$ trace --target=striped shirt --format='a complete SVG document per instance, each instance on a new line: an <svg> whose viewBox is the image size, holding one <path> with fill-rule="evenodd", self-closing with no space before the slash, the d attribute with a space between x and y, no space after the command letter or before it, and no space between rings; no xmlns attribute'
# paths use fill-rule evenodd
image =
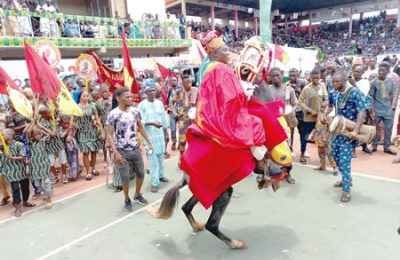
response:
<svg viewBox="0 0 400 260"><path fill-rule="evenodd" d="M55 137L50 139L49 145L47 147L47 153L50 154L56 154L60 151L64 149L65 149L65 147L62 140L59 136L55 136ZM52 131L53 129L53 124L51 120L46 120L42 118L39 119L40 124L44 126L46 128Z"/></svg>
<svg viewBox="0 0 400 260"><path fill-rule="evenodd" d="M48 178L51 178L50 167L50 163L47 152L47 146L48 146L50 141L51 141L49 137L45 137L38 141L34 140L30 141L30 147L32 155L31 158L31 171L32 177L36 180L40 180Z"/></svg>
<svg viewBox="0 0 400 260"><path fill-rule="evenodd" d="M5 156L4 159L4 169L6 173L7 180L10 182L14 182L22 180L27 178L25 171L25 165L24 160L14 160L9 157ZM10 156L16 157L25 156L25 147L23 143L19 142L14 142L13 144L8 146L9 152L10 152Z"/></svg>

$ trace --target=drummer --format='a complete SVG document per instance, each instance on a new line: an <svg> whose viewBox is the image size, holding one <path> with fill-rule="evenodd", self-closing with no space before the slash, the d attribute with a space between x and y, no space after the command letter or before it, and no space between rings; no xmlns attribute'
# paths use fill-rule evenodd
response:
<svg viewBox="0 0 400 260"><path fill-rule="evenodd" d="M360 90L359 89L348 84L345 73L341 72L336 72L333 78L333 84L336 91L333 95L329 97L329 108L325 114L326 118L330 112L335 109L337 115L341 115L347 119L355 122L356 124L353 131L347 136L332 134L331 145L333 156L342 176L342 180L335 183L333 187L342 188L341 202L347 202L351 201L350 188L352 185L351 171L352 149L353 143L365 118L366 112L366 103Z"/></svg>

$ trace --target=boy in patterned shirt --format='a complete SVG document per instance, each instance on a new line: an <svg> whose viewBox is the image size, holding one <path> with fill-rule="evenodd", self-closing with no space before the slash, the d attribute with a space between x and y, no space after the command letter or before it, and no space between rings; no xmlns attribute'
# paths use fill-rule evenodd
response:
<svg viewBox="0 0 400 260"><path fill-rule="evenodd" d="M36 206L36 205L28 201L30 193L29 186L29 179L25 171L25 147L23 143L15 141L14 138L15 134L14 130L8 128L3 131L4 138L9 151L9 156L4 156L3 165L6 175L7 179L11 186L13 200L13 204L15 208L14 216L19 218L22 214L22 206L27 207L32 207ZM21 192L22 194L22 200L21 197Z"/></svg>
<svg viewBox="0 0 400 260"><path fill-rule="evenodd" d="M58 181L57 170L56 172L55 163L58 155L60 161L62 173L62 180L65 185L68 181L66 176L67 162L67 158L64 145L61 138L59 136L55 136L55 137L51 139L49 144L47 147L47 151L51 166L51 171L54 177L56 182ZM39 123L47 129L51 129L55 132L57 132L57 129L54 131L53 127L52 116L49 107L45 106L41 106L39 109L40 116Z"/></svg>
<svg viewBox="0 0 400 260"><path fill-rule="evenodd" d="M24 130L24 134L28 135L30 148L32 153L31 160L31 176L40 189L44 194L46 203L45 207L49 210L52 206L51 196L53 195L53 189L51 181L50 162L47 152L48 146L51 142L51 138L55 138L55 134L49 130L45 128L41 130L37 125L31 124ZM50 135L44 136L42 131L46 132Z"/></svg>

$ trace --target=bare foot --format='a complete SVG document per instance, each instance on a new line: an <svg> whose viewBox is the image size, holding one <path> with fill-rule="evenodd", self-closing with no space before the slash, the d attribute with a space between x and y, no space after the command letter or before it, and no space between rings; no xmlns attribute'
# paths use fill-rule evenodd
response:
<svg viewBox="0 0 400 260"><path fill-rule="evenodd" d="M192 226L194 232L199 232L204 231L205 227L205 223L195 222Z"/></svg>
<svg viewBox="0 0 400 260"><path fill-rule="evenodd" d="M233 240L230 244L231 249L246 249L247 247L246 243L244 241L240 240Z"/></svg>

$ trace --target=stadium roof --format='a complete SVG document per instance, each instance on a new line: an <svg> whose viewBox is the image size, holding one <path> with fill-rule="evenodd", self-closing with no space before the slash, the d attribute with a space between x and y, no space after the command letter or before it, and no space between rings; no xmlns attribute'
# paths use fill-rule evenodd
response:
<svg viewBox="0 0 400 260"><path fill-rule="evenodd" d="M239 17L242 19L250 19L255 15L252 13L247 11L247 8L251 8L259 10L259 4L260 0L186 0L186 5L187 15L194 16L210 16L210 6L212 1L230 6L230 8L225 8L221 6L215 6L215 16L218 18L229 18L233 17L233 6L239 6L244 8L239 9ZM285 14L300 13L304 11L314 10L324 8L336 8L341 5L365 2L365 0L272 0L272 10L278 9L281 14ZM178 14L182 12L181 8L180 1L176 0L165 0L167 4L169 3L168 11L174 14ZM300 18L302 15L298 14Z"/></svg>
<svg viewBox="0 0 400 260"><path fill-rule="evenodd" d="M365 2L365 0L332 0L328 1L316 0L273 0L272 6L272 10L278 9L282 13L290 13L299 12L324 8L327 8L341 5L354 3L359 2ZM216 2L235 5L248 7L250 8L259 9L259 4L260 0L213 0Z"/></svg>

